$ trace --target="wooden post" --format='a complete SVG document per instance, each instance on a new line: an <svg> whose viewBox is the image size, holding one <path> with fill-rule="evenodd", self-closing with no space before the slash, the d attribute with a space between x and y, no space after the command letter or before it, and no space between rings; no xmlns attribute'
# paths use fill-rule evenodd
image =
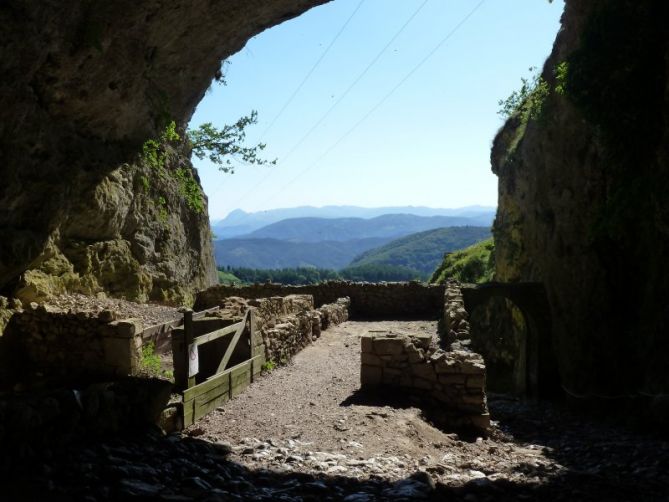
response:
<svg viewBox="0 0 669 502"><path fill-rule="evenodd" d="M187 386L188 379L187 370L184 366L185 359L184 355L185 351L184 342L184 330L181 328L177 328L172 331L171 336L172 353L174 374L175 382L175 386L178 391L183 391Z"/></svg>
<svg viewBox="0 0 669 502"><path fill-rule="evenodd" d="M184 312L183 316L184 322L183 321L184 329L184 355L185 359L184 361L186 373L186 388L190 388L196 384L195 376L190 376L189 367L190 369L190 346L193 342L194 338L193 317L193 311L189 309Z"/></svg>

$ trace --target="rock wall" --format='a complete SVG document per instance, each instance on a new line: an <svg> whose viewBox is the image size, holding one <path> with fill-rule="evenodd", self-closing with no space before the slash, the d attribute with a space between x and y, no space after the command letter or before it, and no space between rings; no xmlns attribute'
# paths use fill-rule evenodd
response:
<svg viewBox="0 0 669 502"><path fill-rule="evenodd" d="M249 38L326 0L224 0L216 2L157 1L100 3L83 0L70 1L65 10L59 2L10 1L0 4L0 72L3 76L0 88L0 215L0 294L14 294L29 303L61 291L106 292L114 296L143 301L149 299L175 303L190 302L194 292L217 282L205 198L198 209L189 204L176 174L179 170L199 187L198 175L190 166L188 145L181 141L165 147L169 157L160 170L142 160L143 146L147 140L158 140L170 121L175 121L179 135L220 68L222 60L242 48Z"/></svg>
<svg viewBox="0 0 669 502"><path fill-rule="evenodd" d="M103 311L99 314L85 313L71 313L52 308L31 304L24 311L15 313L8 324L5 334L0 340L0 357L3 361L3 367L1 387L41 385L45 382L55 385L94 380L110 379L138 374L141 368L142 324L137 320L115 320L113 311Z"/></svg>
<svg viewBox="0 0 669 502"><path fill-rule="evenodd" d="M497 281L537 281L545 283L551 307L557 354L564 387L573 394L585 397L667 393L669 389L669 339L666 335L669 324L669 270L666 258L669 251L669 215L665 201L669 188L669 33L666 29L669 5L662 1L567 0L560 32L542 73L550 88L539 120L523 121L518 115L510 119L495 139L492 154L493 171L499 176L499 208L494 227Z"/></svg>
<svg viewBox="0 0 669 502"><path fill-rule="evenodd" d="M361 318L399 319L404 318L427 319L436 319L442 315L445 285L425 285L417 282L376 284L332 281L316 285L298 286L290 286L269 283L244 286L232 286L218 285L197 294L194 309L201 310L217 306L224 298L234 296L249 298L263 298L275 296L285 296L295 294L313 295L315 305L334 303L340 298L348 297L351 302L350 313L352 317Z"/></svg>

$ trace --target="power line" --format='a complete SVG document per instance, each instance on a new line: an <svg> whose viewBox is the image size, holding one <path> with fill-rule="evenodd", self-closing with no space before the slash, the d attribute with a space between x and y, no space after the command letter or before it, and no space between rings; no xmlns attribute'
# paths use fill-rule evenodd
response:
<svg viewBox="0 0 669 502"><path fill-rule="evenodd" d="M339 98L289 151L283 158L281 162L285 162L323 122L330 114L347 96L351 91L364 77L373 66L378 62L381 57L387 50L404 31L407 27L425 6L429 0L424 0L421 5L417 8L391 39L381 50L358 76L349 86Z"/></svg>
<svg viewBox="0 0 669 502"><path fill-rule="evenodd" d="M305 76L302 81L284 104L278 113L261 135L261 140L274 125L283 113L292 102L302 88L345 30L366 0L361 0L357 6L342 26L326 49ZM233 205L237 205L240 201L245 199L250 194L258 187L264 183L274 172L270 171L255 185L237 200ZM213 198L225 184L224 179L208 197Z"/></svg>
<svg viewBox="0 0 669 502"><path fill-rule="evenodd" d="M308 167L293 178L265 202L269 202L275 198L277 194L281 192L309 171L316 167L320 161L335 149L367 119L377 110L418 70L465 24L480 8L487 0L480 0L480 1L440 42L408 73L375 105L358 121L328 149L322 154Z"/></svg>
<svg viewBox="0 0 669 502"><path fill-rule="evenodd" d="M274 125L280 117L292 102L302 88L326 56L345 30L359 10L365 1L366 0L361 0L355 9L342 26L328 46L305 76L301 82L282 107L278 113L260 136L261 139L265 137L267 133Z"/></svg>
<svg viewBox="0 0 669 502"><path fill-rule="evenodd" d="M348 87L339 98L325 113L290 150L281 160L280 166L285 162L323 122L330 114L343 100L377 62L385 52L404 31L407 27L425 6L429 0L424 0L380 51ZM269 171L262 179L243 195L234 202L233 206L235 206L267 181L275 171ZM211 198L217 193L213 192ZM222 187L222 183L217 190ZM355 12L357 12L359 5Z"/></svg>

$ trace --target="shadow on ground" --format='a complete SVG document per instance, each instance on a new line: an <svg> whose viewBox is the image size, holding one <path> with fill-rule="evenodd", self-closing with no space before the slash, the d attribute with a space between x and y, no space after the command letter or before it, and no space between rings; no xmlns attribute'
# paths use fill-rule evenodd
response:
<svg viewBox="0 0 669 502"><path fill-rule="evenodd" d="M531 462L512 465L517 480L497 479L492 476L473 480L456 487L432 482L429 475L420 472L396 482L374 477L367 479L312 473L291 472L289 463L283 472L249 468L230 459L230 446L178 435L165 436L154 430L101 442L87 443L55 451L46 450L29 460L19 461L19 451L2 473L2 500L31 501L109 500L222 501L236 500L279 501L315 501L344 500L348 502L362 502L380 500L465 500L470 501L552 500L669 501L669 446L667 442L613 425L598 423L570 413L555 405L533 405L506 398L492 398L490 407L499 427L484 444L490 448L513 446L535 449L537 453L553 460L558 467L549 469ZM417 404L392 394L373 396L363 393L356 393L343 402L342 406L358 405L412 407Z"/></svg>

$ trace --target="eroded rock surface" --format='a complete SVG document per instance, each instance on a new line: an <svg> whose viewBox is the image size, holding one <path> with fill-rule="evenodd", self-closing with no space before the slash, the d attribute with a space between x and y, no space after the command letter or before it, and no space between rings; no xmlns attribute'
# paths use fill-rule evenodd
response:
<svg viewBox="0 0 669 502"><path fill-rule="evenodd" d="M0 158L0 289L30 302L66 291L101 292L136 300L152 299L175 303L191 299L193 292L215 283L216 279L205 198L202 210L190 208L173 174L180 169L198 183L183 142L175 142L164 175L141 159L142 146L148 139L158 139L168 123L174 120L180 133L219 69L222 60L243 47L251 36L326 0L228 0L217 2L117 2L104 4L85 1L70 2L65 9L60 2L4 2L0 7L0 74Z"/></svg>
<svg viewBox="0 0 669 502"><path fill-rule="evenodd" d="M539 281L545 284L551 306L554 335L564 387L579 397L665 394L669 389L667 365L669 312L665 298L669 297L669 271L666 258L669 247L666 195L669 188L669 105L667 3L658 1L591 1L567 0L560 33L542 74L551 89L538 120L524 121L518 115L509 120L496 138L492 153L493 170L499 177L499 207L494 229L496 245L496 276L499 281Z"/></svg>

